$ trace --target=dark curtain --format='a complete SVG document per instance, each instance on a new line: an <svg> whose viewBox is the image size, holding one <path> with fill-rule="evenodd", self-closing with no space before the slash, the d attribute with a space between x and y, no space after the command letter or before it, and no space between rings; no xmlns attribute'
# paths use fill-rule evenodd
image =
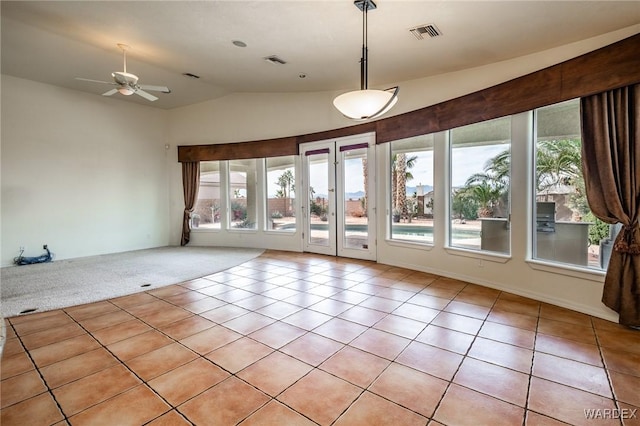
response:
<svg viewBox="0 0 640 426"><path fill-rule="evenodd" d="M602 300L604 304L619 313L619 323L636 328L640 326L640 229L638 224L640 205L640 83L586 97L581 99L582 129L582 166L589 206L595 216L610 224L621 223L622 227L615 241L606 275Z"/></svg>
<svg viewBox="0 0 640 426"><path fill-rule="evenodd" d="M196 203L199 186L200 172L200 162L182 162L182 171L183 189L185 206L183 216L182 236L181 241L181 246L185 246L190 241L190 217Z"/></svg>

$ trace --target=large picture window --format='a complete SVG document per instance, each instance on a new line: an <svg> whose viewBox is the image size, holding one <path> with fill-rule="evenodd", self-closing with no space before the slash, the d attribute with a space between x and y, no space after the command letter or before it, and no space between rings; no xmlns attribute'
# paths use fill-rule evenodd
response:
<svg viewBox="0 0 640 426"><path fill-rule="evenodd" d="M390 186L390 238L393 240L427 244L433 244L434 239L433 228L433 186L433 154L434 140L433 135L425 135L416 137L390 142L391 169L390 174L391 179Z"/></svg>
<svg viewBox="0 0 640 426"><path fill-rule="evenodd" d="M587 203L581 167L580 107L579 100L575 99L535 110L536 141L535 146L535 181L533 259L598 269L606 268L613 243L613 239L616 228L601 221L592 214Z"/></svg>
<svg viewBox="0 0 640 426"><path fill-rule="evenodd" d="M266 196L266 229L271 231L294 232L296 229L295 205L296 197L295 178L296 174L294 156L285 156L283 157L274 157L266 159L266 183L267 187Z"/></svg>
<svg viewBox="0 0 640 426"><path fill-rule="evenodd" d="M221 223L221 192L220 165L220 161L205 161L200 163L200 181L197 201L191 219L191 229L197 229L201 228L208 229L220 229Z"/></svg>
<svg viewBox="0 0 640 426"><path fill-rule="evenodd" d="M257 217L256 213L257 199L257 159L249 159L247 160L233 160L229 161L229 225L230 229L257 229Z"/></svg>
<svg viewBox="0 0 640 426"><path fill-rule="evenodd" d="M463 249L480 250L505 254L510 254L510 231L509 216L510 212L511 116L457 128L450 131L450 168L450 209L449 246Z"/></svg>

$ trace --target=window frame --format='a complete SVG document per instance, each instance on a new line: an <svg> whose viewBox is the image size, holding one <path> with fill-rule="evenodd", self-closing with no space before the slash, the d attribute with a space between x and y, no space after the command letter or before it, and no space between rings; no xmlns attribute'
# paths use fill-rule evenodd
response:
<svg viewBox="0 0 640 426"><path fill-rule="evenodd" d="M528 220L528 231L529 236L525 261L532 269L594 281L601 282L606 274L606 269L592 267L571 263L536 257L537 253L537 225L536 221L537 205L537 168L538 146L538 118L539 110L571 102L578 102L579 109L579 98L575 98L536 108L531 110L532 118L532 141L529 148L529 153L531 172L529 173L530 185L530 194L529 199L531 215ZM577 136L581 139L581 135Z"/></svg>
<svg viewBox="0 0 640 426"><path fill-rule="evenodd" d="M190 220L190 231L198 233L206 233L210 232L217 233L225 229L225 216L224 212L226 211L226 178L224 165L225 161L215 160L207 160L200 163L211 163L216 162L218 163L219 187L219 199L220 203L219 207L220 215L218 227L193 227ZM200 192L202 188L202 171L200 171L198 196L196 202L196 206L200 198Z"/></svg>
<svg viewBox="0 0 640 426"><path fill-rule="evenodd" d="M484 260L492 262L505 263L512 259L513 255L513 237L511 229L512 223L511 219L512 209L512 157L513 135L513 124L515 115L507 115L505 116L491 119L447 130L446 145L446 178L443 182L445 185L445 196L446 216L444 221L445 225L445 233L444 250L449 254L467 257L476 258L480 261ZM477 249L466 247L452 245L453 229L453 173L454 169L453 164L453 152L454 146L453 135L453 131L460 128L478 125L483 123L494 122L499 120L508 120L509 126L509 137L508 141L509 157L508 198L506 221L506 226L508 230L508 252L503 252L487 250L483 250L481 247ZM482 235L482 229L479 234Z"/></svg>
<svg viewBox="0 0 640 426"><path fill-rule="evenodd" d="M248 158L250 159L225 160L226 166L226 201L226 226L225 230L232 233L258 233L261 229L261 220L260 207L262 198L260 189L261 185L259 181L261 166L264 162L264 158ZM231 161L253 161L255 166L254 169L255 174L253 212L255 218L255 222L254 226L250 228L234 227L232 219L232 201L231 193L232 189L231 176L232 170ZM244 186L247 193L247 203L249 199L248 180L249 180L247 175ZM249 215L248 210L249 206L246 204L247 218Z"/></svg>
<svg viewBox="0 0 640 426"><path fill-rule="evenodd" d="M387 160L386 175L387 177L386 182L387 188L385 200L387 214L385 219L386 223L385 241L390 244L402 247L417 248L432 250L436 242L436 230L435 211L432 207L432 221L431 230L432 234L431 239L426 241L394 238L393 233L394 220L393 219L394 214L393 203L393 175L392 171L394 154L393 145L396 142L401 142L419 138L432 138L431 149L423 149L418 152L431 152L432 161L429 167L431 171L433 185L425 185L431 186L433 195L432 199L435 204L436 192L436 183L435 162L436 150L435 146L436 134L432 133L431 134L421 135L389 142L385 150Z"/></svg>
<svg viewBox="0 0 640 426"><path fill-rule="evenodd" d="M290 157L292 160L293 168L294 184L300 182L300 155L282 155L284 156L272 157L268 157L264 158L264 169L262 175L264 179L262 183L263 191L262 203L263 207L263 223L262 231L268 234L283 236L297 235L301 225L300 216L301 218L298 193L294 190L295 196L292 200L292 209L295 219L295 227L292 231L272 229L269 229L268 225L270 220L268 202L269 198L268 187L269 182L267 175L269 171L268 162L270 158L283 158Z"/></svg>

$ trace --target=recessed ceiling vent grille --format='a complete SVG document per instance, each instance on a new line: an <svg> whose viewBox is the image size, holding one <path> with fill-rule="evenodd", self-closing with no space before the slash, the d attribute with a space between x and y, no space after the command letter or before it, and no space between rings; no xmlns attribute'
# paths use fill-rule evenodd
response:
<svg viewBox="0 0 640 426"><path fill-rule="evenodd" d="M265 61L276 65L283 65L287 63L287 62L276 55L272 55L264 58Z"/></svg>
<svg viewBox="0 0 640 426"><path fill-rule="evenodd" d="M427 24L419 26L409 29L410 32L416 39L421 40L428 36L428 37L432 38L437 37L442 35L442 32L433 24Z"/></svg>

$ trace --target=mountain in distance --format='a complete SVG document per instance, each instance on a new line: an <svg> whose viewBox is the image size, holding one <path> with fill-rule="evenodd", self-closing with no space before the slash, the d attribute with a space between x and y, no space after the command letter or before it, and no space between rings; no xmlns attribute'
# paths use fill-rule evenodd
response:
<svg viewBox="0 0 640 426"><path fill-rule="evenodd" d="M357 200L361 198L365 195L363 191L358 191L356 192L349 192L345 193L345 198L348 199Z"/></svg>
<svg viewBox="0 0 640 426"><path fill-rule="evenodd" d="M365 195L363 191L358 191L356 192L349 192L345 194L346 198L349 199L356 200L361 198ZM407 186L406 191L408 197L414 196L412 195L417 192L417 186ZM422 185L424 193L430 193L434 188L430 185ZM321 197L327 197L321 195Z"/></svg>
<svg viewBox="0 0 640 426"><path fill-rule="evenodd" d="M417 187L418 186L407 186L406 189L407 196L412 196L413 194L418 192ZM428 193L432 191L433 191L433 186L429 185L421 185L423 193L424 194Z"/></svg>

